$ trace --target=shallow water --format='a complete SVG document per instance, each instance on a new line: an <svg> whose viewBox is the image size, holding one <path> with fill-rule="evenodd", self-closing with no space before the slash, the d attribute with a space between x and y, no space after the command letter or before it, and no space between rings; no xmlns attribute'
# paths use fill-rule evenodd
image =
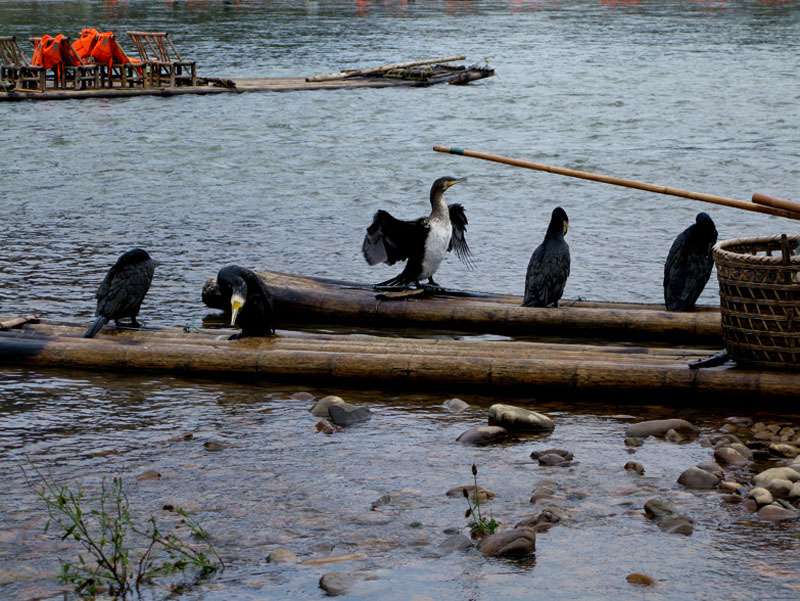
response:
<svg viewBox="0 0 800 601"><path fill-rule="evenodd" d="M300 76L463 52L469 64L488 58L498 76L472 84L424 89L328 91L0 104L0 315L40 312L50 318L90 322L95 288L117 255L139 245L163 262L140 315L148 326L200 325L209 312L200 302L201 283L226 263L362 281L387 280L398 267L368 267L359 253L364 229L378 207L405 219L424 215L431 181L446 173L470 179L447 193L447 201L465 204L477 269L470 272L449 256L436 279L447 286L521 294L529 254L540 241L554 205L569 213L572 270L565 298L659 302L663 260L673 238L703 209L713 216L721 238L794 232L794 221L431 152L439 143L742 199L756 191L797 200L800 159L800 6L795 2L654 1L292 2L0 2L1 29L20 38L94 25L103 30L166 30L203 76L245 77ZM28 458L62 478L97 486L102 476L123 474L135 509L159 515L164 502L180 503L199 514L230 566L224 573L177 596L183 599L312 599L323 595L316 582L325 570L355 570L363 577L352 598L395 599L639 598L796 599L798 527L752 523L742 508L722 506L716 493L689 494L674 483L680 471L711 456L705 446L648 442L631 457L647 468L644 480L627 475L623 432L631 418L682 416L713 432L732 409L617 406L605 399L543 398L509 399L554 415L558 426L551 436L481 449L454 443L459 432L486 421L485 410L495 399L466 397L474 409L454 415L441 408L446 394L397 395L391 391L310 390L317 398L331 392L374 409L372 421L329 437L315 431L307 402L290 398L303 386L4 368L0 372L0 597L12 599L61 598L54 571L69 552L51 535L42 534L45 513L21 475ZM562 484L558 504L574 511L573 520L540 536L535 561L523 565L462 554L431 558L446 529L465 526L463 500L443 497L448 488L469 483L472 462L480 468L480 484L498 493L489 508L506 525L541 510L527 502L535 482L550 477ZM669 498L699 521L693 537L667 536L641 516L626 514L654 496ZM365 561L321 567L267 566L265 556L275 548L288 548L303 558L362 551ZM571 449L580 463L568 471L533 465L529 451L554 445ZM623 580L631 571L650 573L661 585L642 592ZM772 422L800 424L797 415L760 414L736 406L735 412ZM373 500L405 490L398 504L370 511ZM700 302L717 303L714 275ZM230 445L216 454L202 445L211 439ZM160 480L135 480L148 468L160 471ZM180 433L193 433L190 441L165 442ZM748 472L729 476L747 482Z"/></svg>

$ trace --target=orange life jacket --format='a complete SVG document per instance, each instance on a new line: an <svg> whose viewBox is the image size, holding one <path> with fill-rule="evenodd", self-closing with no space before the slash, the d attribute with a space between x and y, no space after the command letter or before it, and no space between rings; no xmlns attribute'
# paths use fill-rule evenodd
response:
<svg viewBox="0 0 800 601"><path fill-rule="evenodd" d="M55 38L45 34L40 39L34 52L32 61L32 65L37 66L42 66L46 68L51 68L60 65L63 61L61 53L61 43L63 40L63 34L59 34Z"/></svg>
<svg viewBox="0 0 800 601"><path fill-rule="evenodd" d="M79 38L72 44L78 56L84 59L92 54L92 51L97 42L98 31L95 29L84 28Z"/></svg>
<svg viewBox="0 0 800 601"><path fill-rule="evenodd" d="M93 48L91 56L100 64L122 64L132 62L126 55L116 41L113 32L105 32L97 34L97 42Z"/></svg>

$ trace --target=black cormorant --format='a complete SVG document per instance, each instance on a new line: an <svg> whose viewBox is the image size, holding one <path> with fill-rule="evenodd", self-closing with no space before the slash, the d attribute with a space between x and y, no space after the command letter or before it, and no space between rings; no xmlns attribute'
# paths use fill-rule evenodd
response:
<svg viewBox="0 0 800 601"><path fill-rule="evenodd" d="M536 307L543 307L551 305L557 307L565 286L570 270L570 256L569 247L564 238L568 228L569 219L565 211L560 207L556 207L552 213L550 222L543 242L536 248L532 254L527 268L523 306Z"/></svg>
<svg viewBox="0 0 800 601"><path fill-rule="evenodd" d="M429 216L410 221L398 220L384 210L377 211L362 244L362 253L370 266L382 262L392 265L398 261L407 259L405 267L399 275L377 285L380 286L409 286L413 283L418 288L422 287L419 280L428 279L430 285L438 287L433 277L446 253L454 249L458 257L471 270L473 266L470 251L465 239L465 233L468 222L462 204L446 204L443 200L443 194L451 186L468 178L440 177L433 183L430 193L431 212Z"/></svg>
<svg viewBox="0 0 800 601"><path fill-rule="evenodd" d="M275 332L273 303L270 292L260 277L251 270L235 265L231 265L221 268L217 275L217 283L224 298L230 300L231 312L231 326L238 325L241 329L240 333L232 335L229 339L233 340L245 337L267 336Z"/></svg>
<svg viewBox="0 0 800 601"><path fill-rule="evenodd" d="M139 248L135 248L122 254L114 265L110 268L96 293L97 304L96 313L97 318L93 325L85 333L84 337L91 338L110 320L114 320L116 326L120 327L120 320L125 317L131 317L130 327L142 327L136 319L144 298L151 284L155 267L158 263L152 260L146 251Z"/></svg>
<svg viewBox="0 0 800 601"><path fill-rule="evenodd" d="M696 222L678 235L671 246L665 263L663 284L666 307L668 311L694 311L695 304L710 276L713 265L713 260L711 250L717 239L717 231L713 221L707 213L701 212L696 215Z"/></svg>

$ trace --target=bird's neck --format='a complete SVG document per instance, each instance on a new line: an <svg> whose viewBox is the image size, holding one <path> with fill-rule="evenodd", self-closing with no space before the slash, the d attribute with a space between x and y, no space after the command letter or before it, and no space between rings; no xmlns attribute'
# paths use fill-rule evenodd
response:
<svg viewBox="0 0 800 601"><path fill-rule="evenodd" d="M438 218L449 218L449 211L447 205L444 201L442 192L431 192L430 201L432 208L431 217Z"/></svg>

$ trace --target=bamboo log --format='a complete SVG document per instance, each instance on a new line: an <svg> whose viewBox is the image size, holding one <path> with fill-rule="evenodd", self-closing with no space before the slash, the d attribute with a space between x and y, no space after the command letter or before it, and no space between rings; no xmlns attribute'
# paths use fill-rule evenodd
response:
<svg viewBox="0 0 800 601"><path fill-rule="evenodd" d="M377 300L371 287L352 283L264 271L259 273L272 294L276 310L282 320L376 327L418 327L429 331L433 329L482 332L521 336L551 335L572 337L589 336L631 340L663 340L687 344L704 343L721 343L721 325L718 309L684 313L666 312L662 306L616 304L587 306L562 306L558 308L539 308L521 307L522 297L483 295L474 298L437 297L391 301ZM226 310L214 278L209 278L203 288L202 297L207 306Z"/></svg>
<svg viewBox="0 0 800 601"><path fill-rule="evenodd" d="M39 319L39 314L32 314L25 317L10 318L0 322L0 330L7 330Z"/></svg>
<svg viewBox="0 0 800 601"><path fill-rule="evenodd" d="M360 76L372 75L395 69L451 62L465 59L466 55L458 55L449 57L433 59L428 59L398 63L368 68L352 70L347 70L336 73L306 77L306 81L311 82L319 82L343 79Z"/></svg>
<svg viewBox="0 0 800 601"><path fill-rule="evenodd" d="M515 166L604 183L697 200L714 204L736 208L793 219L800 220L800 213L770 206L766 206L751 202L715 195L690 191L610 176L581 171L528 161L454 147L437 146L432 147L434 151L472 157Z"/></svg>
<svg viewBox="0 0 800 601"><path fill-rule="evenodd" d="M800 203L774 197L759 193L754 193L752 197L752 202L761 205L768 206L789 211L800 212Z"/></svg>
<svg viewBox="0 0 800 601"><path fill-rule="evenodd" d="M800 391L800 373L770 373L720 367L707 370L689 370L684 361L656 362L644 355L641 363L621 362L614 356L574 358L551 356L544 352L537 357L469 356L434 354L417 355L400 352L339 352L326 350L325 345L317 345L314 350L268 349L259 343L247 344L241 341L219 348L196 344L120 344L109 339L59 338L51 339L0 334L0 362L28 365L91 369L140 370L237 375L246 374L274 379L339 381L398 386L445 386L449 389L486 389L491 391L556 389L633 391L672 395L690 393L716 394L728 400L732 397L795 398Z"/></svg>

